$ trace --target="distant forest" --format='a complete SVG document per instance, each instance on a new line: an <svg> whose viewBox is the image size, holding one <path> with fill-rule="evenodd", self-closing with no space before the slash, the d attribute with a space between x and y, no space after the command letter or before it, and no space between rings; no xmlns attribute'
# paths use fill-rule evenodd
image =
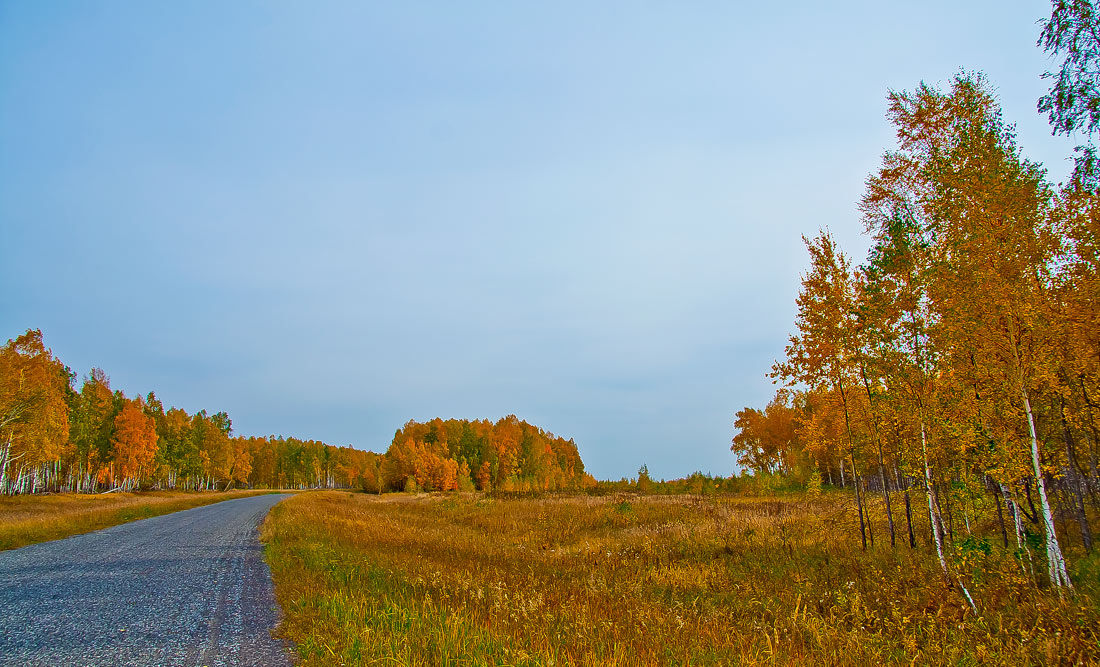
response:
<svg viewBox="0 0 1100 667"><path fill-rule="evenodd" d="M227 412L188 414L185 410L165 407L153 392L132 398L111 388L107 373L94 367L77 389L76 375L45 347L41 330L30 330L0 348L0 494L67 491L92 493L110 490L264 488L358 488L377 493L389 490L552 490L592 485L573 441L559 438L511 415L496 421L434 420L424 424L411 421L398 430L386 454L279 436L253 437L235 436Z"/></svg>

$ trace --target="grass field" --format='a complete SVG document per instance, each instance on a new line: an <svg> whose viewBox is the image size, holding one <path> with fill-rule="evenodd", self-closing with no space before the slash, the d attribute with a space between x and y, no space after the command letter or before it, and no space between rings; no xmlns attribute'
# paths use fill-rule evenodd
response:
<svg viewBox="0 0 1100 667"><path fill-rule="evenodd" d="M147 518L234 498L272 492L267 491L190 492L175 491L97 494L55 494L8 496L0 497L0 551L92 531L135 520Z"/></svg>
<svg viewBox="0 0 1100 667"><path fill-rule="evenodd" d="M1100 622L1096 560L1075 560L1076 596L1064 600L1031 584L1019 560L998 548L957 549L952 555L981 611L976 618L958 591L945 582L927 545L891 550L888 544L863 555L846 496L827 494L821 499L654 496L496 498L479 495L419 496L321 492L298 495L274 508L262 530L285 619L280 632L297 643L303 665L480 665L943 664L958 665L1095 664L1100 661Z"/></svg>

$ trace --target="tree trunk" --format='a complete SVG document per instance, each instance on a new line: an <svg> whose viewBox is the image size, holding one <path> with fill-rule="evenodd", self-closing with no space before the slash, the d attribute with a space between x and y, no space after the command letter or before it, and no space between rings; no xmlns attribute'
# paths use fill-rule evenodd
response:
<svg viewBox="0 0 1100 667"><path fill-rule="evenodd" d="M1088 394L1086 382L1082 379L1080 383L1083 395L1089 414L1089 430L1092 436L1089 446L1089 467L1088 484L1090 496L1095 507L1100 505L1100 499L1097 492L1100 488L1100 479L1098 479L1098 471L1100 471L1100 461L1097 454L1097 447L1100 443L1100 430L1096 428L1097 421L1094 411L1094 406Z"/></svg>
<svg viewBox="0 0 1100 667"><path fill-rule="evenodd" d="M0 494L6 494L7 490L7 473L8 461L11 445L11 440L9 437L1 448L0 446Z"/></svg>
<svg viewBox="0 0 1100 667"><path fill-rule="evenodd" d="M943 550L942 537L941 532L938 528L938 517L936 509L937 504L934 499L934 486L932 482L931 468L928 460L926 438L926 430L922 414L921 417L921 437L925 484L931 530L941 568L946 578L950 576Z"/></svg>
<svg viewBox="0 0 1100 667"><path fill-rule="evenodd" d="M1050 577L1051 584L1058 588L1064 587L1072 589L1072 583L1068 576L1063 555L1056 535L1053 517L1046 491L1045 479L1040 462L1038 440L1032 411L1029 399L1025 388L1022 396L1025 413L1027 417L1031 440L1031 457L1039 493L1042 516L1046 537L1046 545L1048 561L1048 573Z"/></svg>
<svg viewBox="0 0 1100 667"><path fill-rule="evenodd" d="M1010 494L1009 490L1006 486L1002 484L1001 489L1006 504L1013 519L1014 527L1018 550L1026 554L1032 582L1035 581L1034 563L1031 555L1031 551L1026 541L1019 503L1015 499L1015 494Z"/></svg>
<svg viewBox="0 0 1100 667"><path fill-rule="evenodd" d="M850 447L850 452L852 459L852 468L855 492L860 525L862 545L862 549L866 552L867 544L867 527L865 522L864 513L863 500L860 487L860 478L858 474L855 457L855 450L846 395L843 385L843 381L838 379L836 384L841 395L844 412L846 430ZM871 541L873 547L873 535Z"/></svg>
<svg viewBox="0 0 1100 667"><path fill-rule="evenodd" d="M1073 507L1080 529L1083 543L1086 553L1090 553L1092 546L1092 535L1085 511L1084 500L1082 489L1083 481L1075 463L1075 449L1072 435L1065 417L1063 399L1062 422L1067 461L1066 483L1070 486Z"/></svg>
<svg viewBox="0 0 1100 667"><path fill-rule="evenodd" d="M915 540L912 522L911 500L909 490L908 477L904 486L902 485L899 472L895 465L895 479L898 488L903 490L903 494L905 505L907 529L910 549L915 549Z"/></svg>
<svg viewBox="0 0 1100 667"><path fill-rule="evenodd" d="M942 528L938 519L938 503L934 500L931 470L927 455L926 432L922 414L921 416L921 431L922 451L925 477L926 495L928 502L930 520L938 557L944 577L950 581L952 577L947 565L943 550L942 535ZM974 615L978 616L978 611L975 603L968 590L960 577L956 576L954 580L960 588Z"/></svg>
<svg viewBox="0 0 1100 667"><path fill-rule="evenodd" d="M1008 544L1007 533L1001 503L1001 499L997 484L993 482L992 486L996 504L999 524L1001 530L1004 548L1007 549L1009 545Z"/></svg>
<svg viewBox="0 0 1100 667"><path fill-rule="evenodd" d="M1023 510L1024 516L1032 523L1039 524L1038 511L1035 507L1032 497L1031 488L1031 483L1030 479L1025 481L1025 495L1030 511L1030 515L1027 510Z"/></svg>
<svg viewBox="0 0 1100 667"><path fill-rule="evenodd" d="M863 368L861 364L860 372L868 399L868 408L873 437L877 447L881 489L885 502L892 548L896 548L895 529L892 514L890 495L886 479L882 444L878 434L877 423L874 416L874 407L872 394L869 383Z"/></svg>
<svg viewBox="0 0 1100 667"><path fill-rule="evenodd" d="M937 508L940 509L939 517L941 522L941 530L944 515L942 503L946 505L946 522L947 534L951 543L954 544L955 540L954 531L954 516L950 490L943 491L943 486L945 482L942 479L940 483L941 493L936 494L937 502Z"/></svg>

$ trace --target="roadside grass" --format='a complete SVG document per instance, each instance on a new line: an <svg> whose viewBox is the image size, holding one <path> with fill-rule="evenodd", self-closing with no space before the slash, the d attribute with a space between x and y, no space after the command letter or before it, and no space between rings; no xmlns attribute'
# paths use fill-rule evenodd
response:
<svg viewBox="0 0 1100 667"><path fill-rule="evenodd" d="M0 497L0 551L93 531L124 523L236 498L278 492L267 490L235 490L226 492L155 491L150 492L100 494L55 494L8 496Z"/></svg>
<svg viewBox="0 0 1100 667"><path fill-rule="evenodd" d="M470 494L441 496L371 495L343 492L310 492L275 506L261 529L284 618L279 633L295 642L303 665L580 665L873 664L1014 665L1097 664L1100 660L1097 561L1077 560L1078 590L1065 600L1030 583L1015 555L993 547L952 554L981 612L975 617L953 583L945 582L927 543L893 549L880 543L864 555L845 497L746 498L673 496L556 496L507 498Z"/></svg>

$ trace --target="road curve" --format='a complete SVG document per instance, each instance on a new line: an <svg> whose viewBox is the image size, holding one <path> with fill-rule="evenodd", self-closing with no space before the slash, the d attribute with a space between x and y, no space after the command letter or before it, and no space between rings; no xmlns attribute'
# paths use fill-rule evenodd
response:
<svg viewBox="0 0 1100 667"><path fill-rule="evenodd" d="M279 619L270 576L257 536L258 526L271 507L286 495L265 495L232 500L130 523L91 533L0 553L0 665L98 666L281 667L293 664L287 647L269 635Z"/></svg>

